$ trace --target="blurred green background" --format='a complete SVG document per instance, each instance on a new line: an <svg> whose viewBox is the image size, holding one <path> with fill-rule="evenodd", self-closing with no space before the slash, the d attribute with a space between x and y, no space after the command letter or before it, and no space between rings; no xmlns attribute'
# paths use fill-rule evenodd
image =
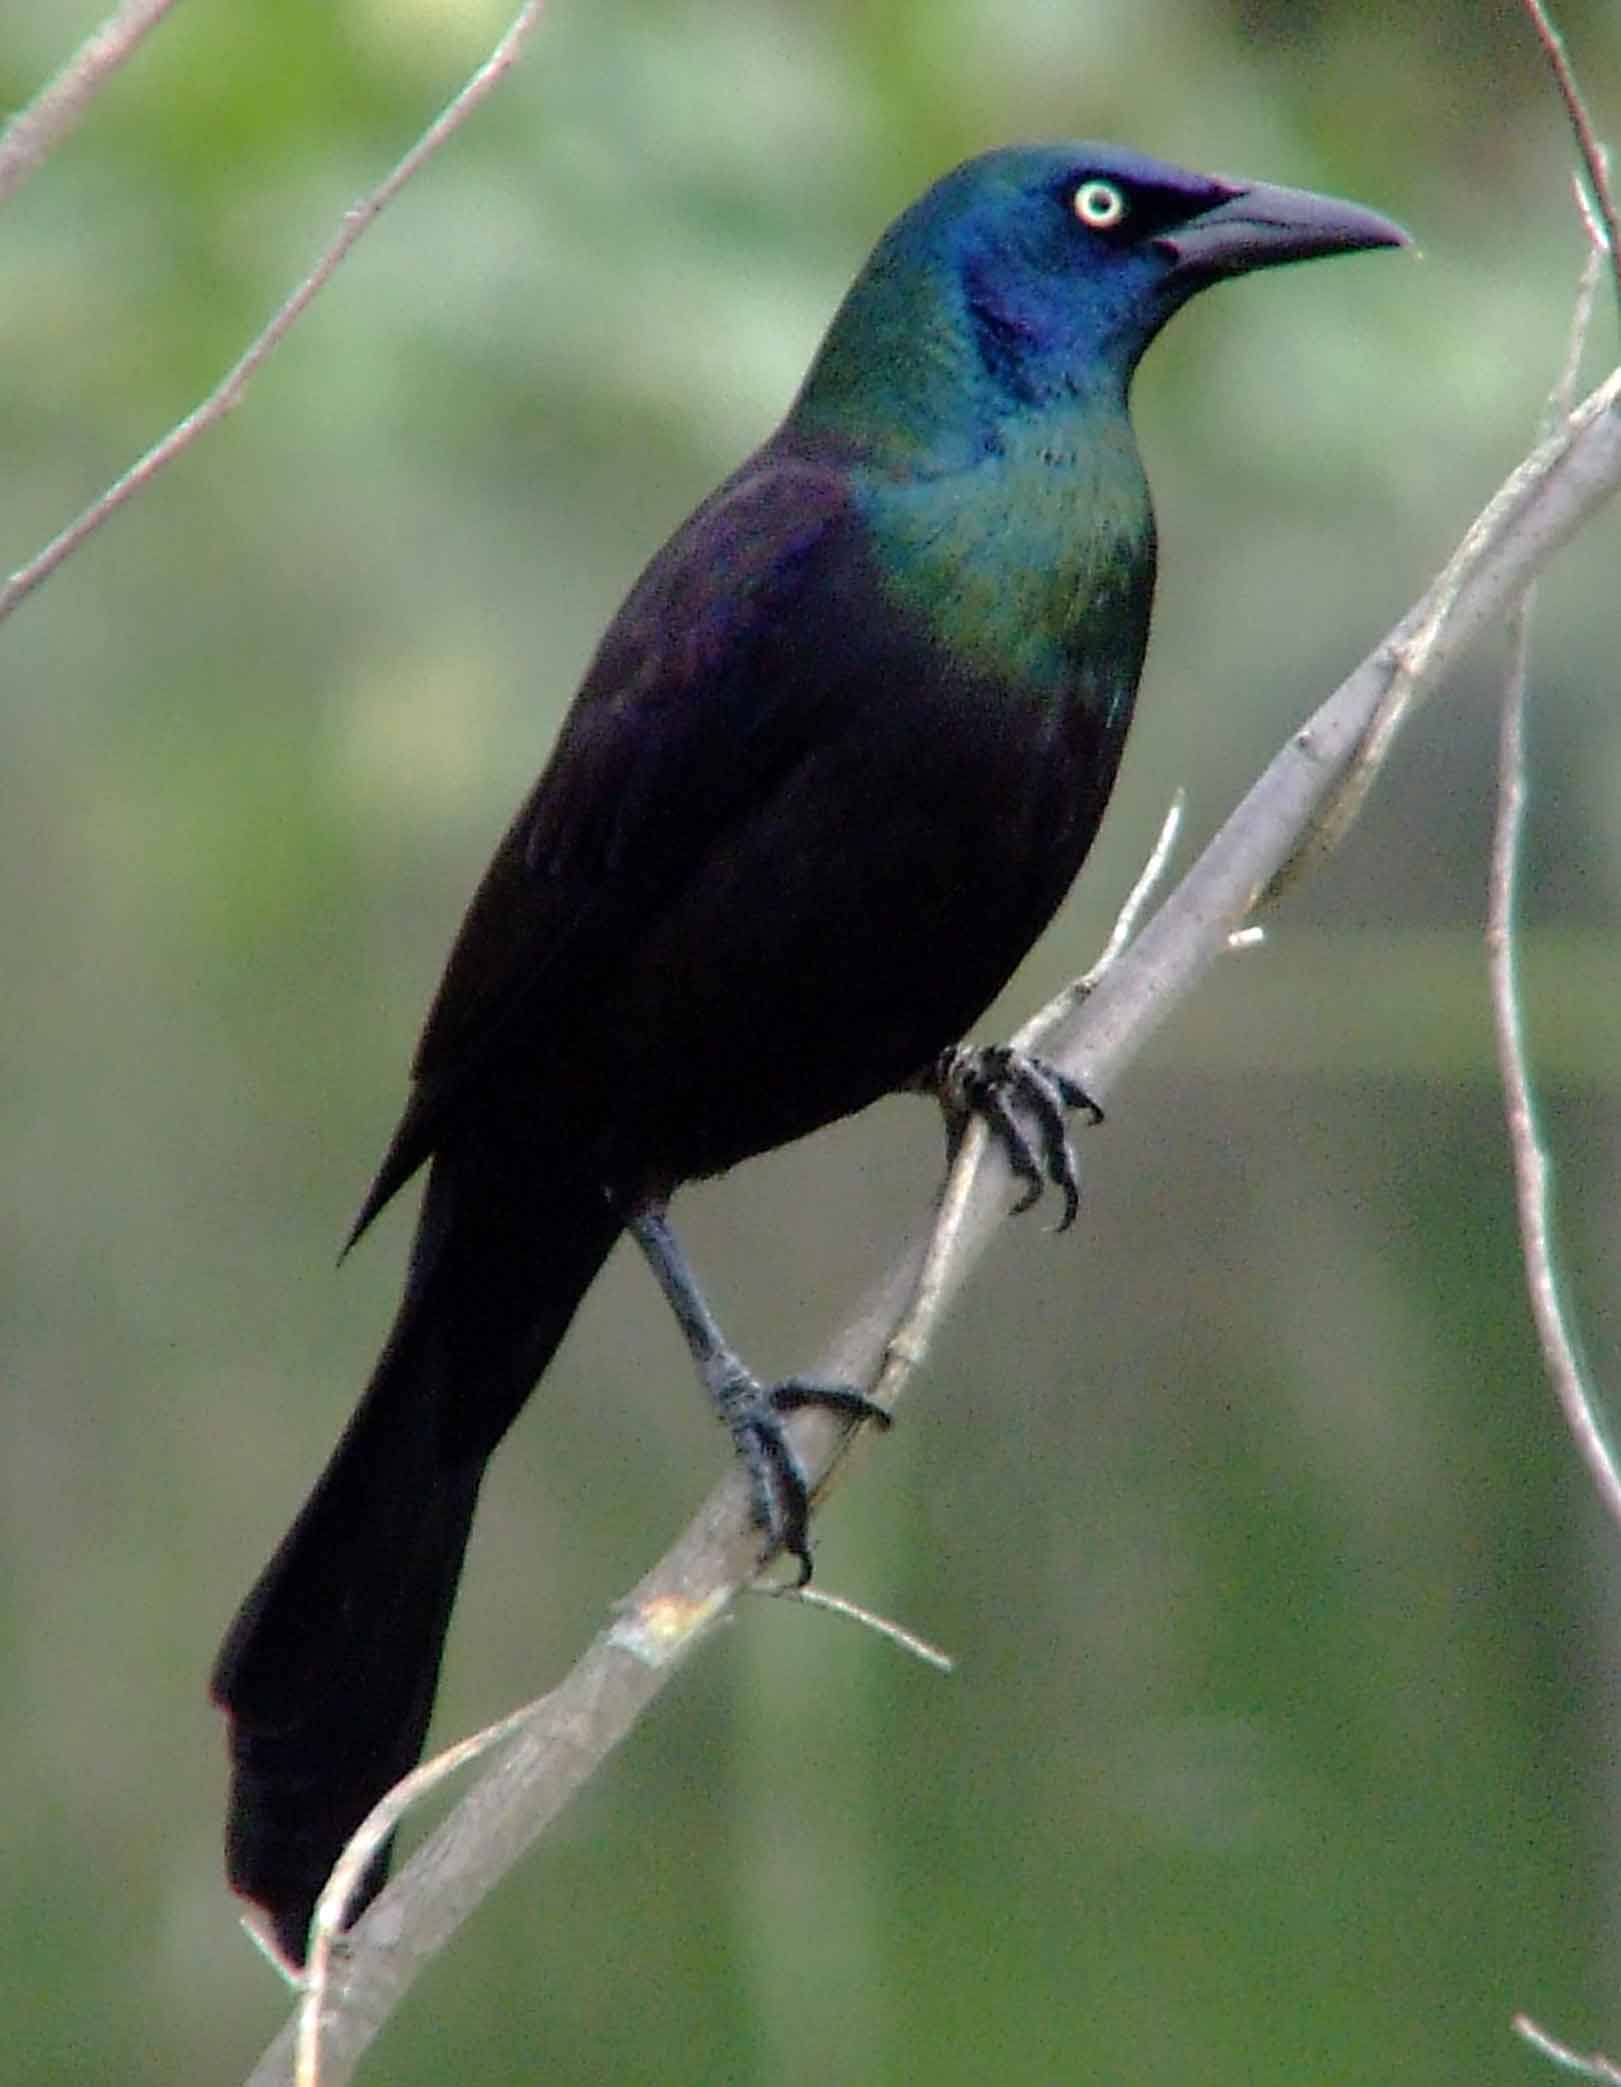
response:
<svg viewBox="0 0 1621 2087"><path fill-rule="evenodd" d="M522 70L376 227L243 405L0 629L1 1208L0 1999L7 2080L219 2081L244 2073L287 2000L238 1932L218 1871L224 1752L203 1684L218 1635L334 1440L392 1307L408 1218L399 1212L339 1275L332 1257L395 1116L414 1030L467 892L543 756L593 640L646 555L782 410L834 301L887 218L958 157L1006 140L1096 134L1194 164L1341 191L1402 218L1425 251L1269 276L1201 300L1148 359L1136 399L1165 545L1155 643L1125 780L1083 887L983 1033L1007 1028L1093 953L1177 783L1190 786L1192 842L1213 828L1281 737L1406 606L1535 428L1581 260L1562 118L1510 0L884 0L557 0ZM1416 725L1350 846L1156 1043L1085 1145L1088 1197L1073 1235L1010 1226L903 1422L822 1522L820 1574L955 1651L949 1682L825 1616L748 1607L412 1996L366 2076L413 2082L1517 2082L1551 2075L1508 2031L1521 2006L1584 2046L1616 2042L1616 1551L1550 1406L1523 1305L1479 952L1498 660L1489 652ZM204 392L503 26L505 0L191 0L0 219L4 566L19 564ZM549 1684L687 1515L725 1461L645 1273L616 1261L487 1487L435 1729L451 1737ZM1614 513L1559 566L1540 607L1525 960L1570 1276L1602 1374L1615 1376L1621 1137L1621 725ZM811 1358L937 1181L940 1131L922 1103L899 1101L686 1199L692 1247L748 1354L774 1372ZM102 0L12 0L0 15L0 103L22 103L100 17ZM1603 126L1621 137L1621 11L1568 0L1562 16Z"/></svg>

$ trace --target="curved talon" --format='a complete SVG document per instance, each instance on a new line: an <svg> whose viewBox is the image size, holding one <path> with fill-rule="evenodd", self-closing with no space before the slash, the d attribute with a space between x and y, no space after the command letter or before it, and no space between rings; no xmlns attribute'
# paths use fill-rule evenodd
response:
<svg viewBox="0 0 1621 2087"><path fill-rule="evenodd" d="M783 1416L818 1405L853 1422L890 1426L891 1415L856 1386L796 1379L764 1386L728 1346L678 1245L663 1202L652 1197L630 1211L628 1225L676 1313L702 1381L749 1474L754 1520L767 1534L771 1550L785 1550L799 1561L801 1587L812 1577L808 1533L811 1486L787 1433Z"/></svg>
<svg viewBox="0 0 1621 2087"><path fill-rule="evenodd" d="M1045 1186L1044 1174L1033 1146L1010 1106L1003 1083L980 1080L966 1083L977 1096L968 1106L983 1117L989 1130L1002 1147L1011 1171L1027 1185L1013 1207L1013 1215L1023 1214L1039 1201Z"/></svg>
<svg viewBox="0 0 1621 2087"><path fill-rule="evenodd" d="M852 1419L889 1427L893 1416L856 1387L796 1379L765 1387L750 1378L731 1387L726 1414L727 1424L749 1472L754 1498L754 1516L773 1546L798 1560L800 1587L810 1580L813 1570L809 1544L810 1485L780 1416L817 1406Z"/></svg>
<svg viewBox="0 0 1621 2087"><path fill-rule="evenodd" d="M1012 1171L1027 1186L1012 1209L1017 1216L1034 1206L1048 1180L1063 1193L1064 1209L1054 1231L1068 1230L1078 1213L1080 1196L1075 1157L1066 1120L1067 1109L1081 1109L1093 1126L1103 1121L1103 1111L1078 1082L1041 1058L1008 1045L981 1047L956 1046L941 1055L934 1070L934 1084L955 1136L967 1115L979 1114L1001 1146ZM1021 1109L1034 1119L1034 1140L1018 1118Z"/></svg>
<svg viewBox="0 0 1621 2087"><path fill-rule="evenodd" d="M772 1408L779 1412L791 1412L818 1407L886 1429L892 1425L893 1413L854 1386L824 1384L814 1380L790 1379L771 1387L767 1395Z"/></svg>
<svg viewBox="0 0 1621 2087"><path fill-rule="evenodd" d="M812 1566L808 1538L809 1489L805 1474L780 1422L762 1395L760 1404L731 1421L732 1437L750 1473L755 1523L766 1533L772 1547L785 1551L798 1561L801 1587L811 1578Z"/></svg>
<svg viewBox="0 0 1621 2087"><path fill-rule="evenodd" d="M1060 1083L1064 1077L1037 1059L1028 1059L1015 1073L1010 1067L1008 1079L1037 1120L1042 1135L1049 1177L1064 1195L1064 1212L1055 1230L1068 1230L1079 1210L1079 1192L1074 1155L1065 1114L1065 1103L1082 1091L1072 1082Z"/></svg>

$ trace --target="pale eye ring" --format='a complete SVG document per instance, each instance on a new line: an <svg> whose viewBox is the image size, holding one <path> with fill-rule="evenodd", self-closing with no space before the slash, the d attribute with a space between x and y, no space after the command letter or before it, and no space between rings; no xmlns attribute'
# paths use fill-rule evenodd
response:
<svg viewBox="0 0 1621 2087"><path fill-rule="evenodd" d="M1126 213L1127 205L1124 194L1114 183L1094 176L1083 181L1075 189L1072 205L1075 215L1082 224L1095 231L1109 230L1119 225Z"/></svg>

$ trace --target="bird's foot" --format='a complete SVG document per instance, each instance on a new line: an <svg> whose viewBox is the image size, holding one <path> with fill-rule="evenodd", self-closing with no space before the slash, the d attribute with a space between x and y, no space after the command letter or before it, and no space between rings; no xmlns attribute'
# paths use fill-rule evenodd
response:
<svg viewBox="0 0 1621 2087"><path fill-rule="evenodd" d="M756 1521L769 1538L772 1548L784 1550L797 1560L801 1587L812 1577L809 1543L810 1482L785 1428L785 1417L811 1406L888 1428L892 1414L853 1386L792 1379L766 1387L739 1365L715 1391L718 1407L750 1476Z"/></svg>
<svg viewBox="0 0 1621 2087"><path fill-rule="evenodd" d="M786 1550L798 1561L802 1586L813 1572L808 1539L810 1482L785 1428L787 1415L816 1406L854 1422L870 1422L887 1429L892 1415L855 1386L796 1379L765 1386L746 1368L723 1337L676 1240L663 1203L650 1199L631 1212L628 1224L676 1313L698 1372L750 1475L755 1519L768 1536L771 1550Z"/></svg>
<svg viewBox="0 0 1621 2087"><path fill-rule="evenodd" d="M1080 1208L1077 1166L1065 1112L1078 1107L1094 1126L1103 1121L1103 1111L1076 1081L1038 1056L1009 1045L975 1046L959 1044L941 1053L932 1070L931 1084L946 1114L953 1149L969 1116L980 1115L1002 1148L1014 1174L1026 1185L1013 1214L1023 1213L1039 1200L1048 1181L1062 1192L1065 1207L1055 1230L1067 1230Z"/></svg>

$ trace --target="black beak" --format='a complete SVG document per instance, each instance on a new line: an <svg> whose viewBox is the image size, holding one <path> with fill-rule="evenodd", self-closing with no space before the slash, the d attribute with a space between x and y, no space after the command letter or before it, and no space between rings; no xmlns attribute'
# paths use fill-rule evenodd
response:
<svg viewBox="0 0 1621 2087"><path fill-rule="evenodd" d="M1358 206L1306 191L1258 183L1233 186L1228 197L1197 216L1158 236L1154 244L1175 261L1177 275L1200 282L1326 255L1384 247L1413 245L1408 235L1393 222Z"/></svg>

